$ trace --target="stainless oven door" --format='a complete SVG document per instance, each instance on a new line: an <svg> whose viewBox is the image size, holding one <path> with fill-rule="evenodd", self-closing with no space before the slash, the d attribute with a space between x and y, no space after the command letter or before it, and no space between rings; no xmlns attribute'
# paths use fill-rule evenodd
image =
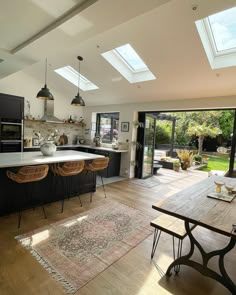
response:
<svg viewBox="0 0 236 295"><path fill-rule="evenodd" d="M1 128L0 132L1 136L1 140L21 140L22 138L22 134L23 130L22 125L21 123L15 123L5 122L1 122Z"/></svg>
<svg viewBox="0 0 236 295"><path fill-rule="evenodd" d="M21 140L7 141L3 140L5 141L0 141L0 152L2 153L17 152L21 152L23 151L23 147L22 142Z"/></svg>

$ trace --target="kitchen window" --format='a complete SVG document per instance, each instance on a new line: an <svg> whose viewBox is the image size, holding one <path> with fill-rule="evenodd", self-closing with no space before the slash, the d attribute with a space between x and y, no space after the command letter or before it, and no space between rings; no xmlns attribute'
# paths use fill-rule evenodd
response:
<svg viewBox="0 0 236 295"><path fill-rule="evenodd" d="M117 112L115 113L98 113L97 115L96 132L100 137L103 143L111 143L115 140L118 140L119 122L119 113Z"/></svg>

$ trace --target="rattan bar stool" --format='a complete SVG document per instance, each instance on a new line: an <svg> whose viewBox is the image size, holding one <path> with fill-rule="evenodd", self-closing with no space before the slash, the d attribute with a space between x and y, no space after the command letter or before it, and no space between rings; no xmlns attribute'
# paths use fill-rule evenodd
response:
<svg viewBox="0 0 236 295"><path fill-rule="evenodd" d="M74 176L80 174L84 169L85 162L82 160L80 161L72 161L63 163L63 164L61 167L59 163L53 164L51 167L51 169L54 174L54 176L60 176L62 177L63 185L64 186L68 199L70 196L70 189L72 186L72 180L71 176ZM63 213L64 207L64 203L65 195L63 195L61 202L61 213ZM79 189L76 193L79 198L81 206L82 208L82 204L79 192Z"/></svg>
<svg viewBox="0 0 236 295"><path fill-rule="evenodd" d="M102 158L98 158L93 160L92 162L85 165L85 170L88 172L98 172L98 173L107 168L109 163L109 157L106 157ZM103 179L102 174L100 174L101 179L104 193L106 199L106 194ZM91 192L90 197L90 202L92 202L92 198L93 192Z"/></svg>
<svg viewBox="0 0 236 295"><path fill-rule="evenodd" d="M47 176L49 168L49 166L47 165L39 165L37 166L25 166L20 168L17 173L13 173L12 171L8 170L6 172L7 177L13 181L19 184L26 184L25 189L29 188L30 184L32 186L29 191L29 192L31 199L31 203L32 201L33 191L34 187L33 183L39 181L43 179ZM22 213L23 208L19 208L18 221L18 228L20 228ZM44 207L44 201L42 205L42 207L45 219L46 218L47 218Z"/></svg>

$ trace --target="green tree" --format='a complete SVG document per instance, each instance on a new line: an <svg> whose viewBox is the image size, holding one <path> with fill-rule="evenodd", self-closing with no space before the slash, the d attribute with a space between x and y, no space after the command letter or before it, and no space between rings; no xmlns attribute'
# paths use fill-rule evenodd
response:
<svg viewBox="0 0 236 295"><path fill-rule="evenodd" d="M204 138L208 136L213 138L217 136L217 135L221 133L221 129L219 127L219 119L221 115L222 114L218 111L201 111L197 112L190 112L191 116L191 121L190 119L189 124L187 132L190 135L194 135L198 137L198 153L201 154L202 152L202 148L204 140Z"/></svg>
<svg viewBox="0 0 236 295"><path fill-rule="evenodd" d="M169 144L171 140L171 127L169 122L165 121L163 121L157 120L156 127L156 141L155 139L156 144Z"/></svg>
<svg viewBox="0 0 236 295"><path fill-rule="evenodd" d="M219 118L219 125L222 132L222 137L223 135L224 140L230 140L232 131L233 131L234 115L234 110L224 110L219 112L221 112L221 114Z"/></svg>

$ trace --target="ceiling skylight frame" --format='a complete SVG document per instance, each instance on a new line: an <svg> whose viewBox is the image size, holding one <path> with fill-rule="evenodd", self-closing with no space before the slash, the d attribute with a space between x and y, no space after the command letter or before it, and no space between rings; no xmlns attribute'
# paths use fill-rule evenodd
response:
<svg viewBox="0 0 236 295"><path fill-rule="evenodd" d="M236 47L228 49L220 50L218 50L217 45L217 44L213 31L209 18L208 16L207 18L203 19L203 20L209 40L211 44L211 46L215 56L223 56L227 54L232 54L236 53Z"/></svg>
<svg viewBox="0 0 236 295"><path fill-rule="evenodd" d="M88 79L72 67L70 66L66 66L55 70L54 71L68 81L78 87L78 80L80 75L80 79L79 88L84 91L88 91L98 89L100 88L98 87Z"/></svg>
<svg viewBox="0 0 236 295"><path fill-rule="evenodd" d="M108 51L101 54L103 58L107 60L117 71L131 83L138 83L146 81L148 81L156 79L156 78L136 52L135 52L140 59L142 63L146 66L146 68L140 69L137 70L132 67L120 53L116 50L117 48ZM127 45L122 45L124 46L129 45L134 50L130 44L125 44Z"/></svg>
<svg viewBox="0 0 236 295"><path fill-rule="evenodd" d="M206 18L196 21L195 23L201 40L208 59L212 69L222 68L227 67L236 66L236 47L234 48L226 49L222 50L218 50L212 27L208 16Z"/></svg>
<svg viewBox="0 0 236 295"><path fill-rule="evenodd" d="M127 45L121 46L122 47L124 47L128 45L131 49L132 50L133 50L136 55L137 58L140 63L140 60L143 65L143 68L137 69L134 68L130 62L126 59L124 55L121 54L118 49L121 47L116 48L114 49L113 50L122 61L123 63L124 61L125 65L127 65L130 69L131 70L135 73L140 72L147 71L148 69L147 65L144 62L141 58L132 47L130 44L125 44Z"/></svg>

